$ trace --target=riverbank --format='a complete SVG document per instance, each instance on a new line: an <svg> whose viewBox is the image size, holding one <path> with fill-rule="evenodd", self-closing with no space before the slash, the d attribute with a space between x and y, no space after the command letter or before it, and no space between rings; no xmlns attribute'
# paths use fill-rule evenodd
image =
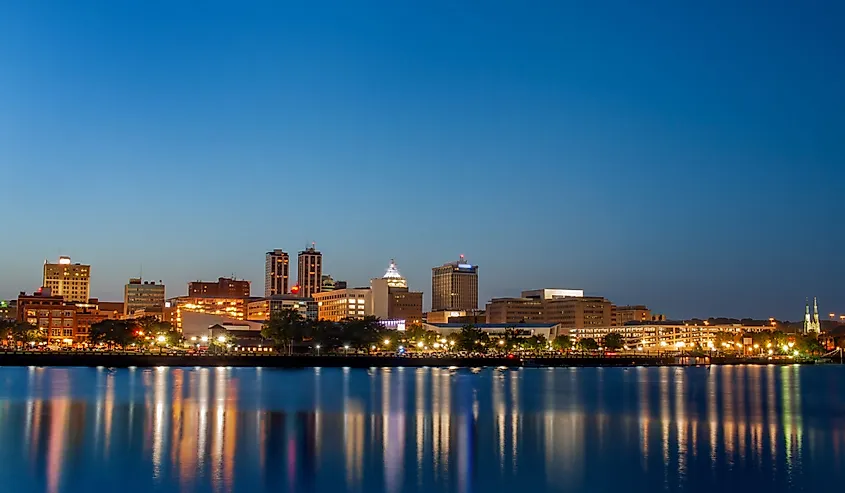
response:
<svg viewBox="0 0 845 493"><path fill-rule="evenodd" d="M270 355L187 355L112 353L91 352L87 353L58 352L54 353L32 352L0 353L0 366L29 366L146 367L166 366L177 367L201 366L206 367L259 367L282 368L339 367L361 368L380 367L499 367L517 368L522 367L621 367L644 366L690 366L682 364L673 356L620 355L608 356L522 357L415 357L352 355L292 356ZM747 364L796 364L795 360L770 360L727 358L713 358L711 363L722 365Z"/></svg>

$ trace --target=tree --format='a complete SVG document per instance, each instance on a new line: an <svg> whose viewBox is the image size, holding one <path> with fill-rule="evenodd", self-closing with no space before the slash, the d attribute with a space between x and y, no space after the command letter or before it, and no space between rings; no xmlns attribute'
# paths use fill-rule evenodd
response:
<svg viewBox="0 0 845 493"><path fill-rule="evenodd" d="M594 339L590 338L586 338L582 339L579 339L577 343L577 347L584 351L592 351L598 349L599 345Z"/></svg>
<svg viewBox="0 0 845 493"><path fill-rule="evenodd" d="M795 345L798 350L802 352L812 355L820 354L824 352L824 348L815 335L806 335L805 336L798 338Z"/></svg>
<svg viewBox="0 0 845 493"><path fill-rule="evenodd" d="M89 333L89 340L95 344L105 343L110 347L116 345L124 348L137 341L136 329L134 323L128 320L114 320L108 319L92 324Z"/></svg>
<svg viewBox="0 0 845 493"><path fill-rule="evenodd" d="M529 350L536 351L541 351L546 349L548 345L548 341L544 336L540 335L533 335L533 336L523 339L522 346Z"/></svg>
<svg viewBox="0 0 845 493"><path fill-rule="evenodd" d="M559 335L553 339L552 344L553 348L557 350L566 350L570 349L572 345L572 341L569 335Z"/></svg>
<svg viewBox="0 0 845 493"><path fill-rule="evenodd" d="M603 344L606 349L612 350L616 350L621 349L624 345L624 340L620 333L610 333L603 338Z"/></svg>
<svg viewBox="0 0 845 493"><path fill-rule="evenodd" d="M456 348L461 351L478 352L484 352L489 341L489 337L487 333L480 329L479 329L472 325L465 325L457 335L456 338Z"/></svg>
<svg viewBox="0 0 845 493"><path fill-rule="evenodd" d="M272 341L278 350L286 346L290 352L293 342L301 342L306 332L307 322L297 309L284 309L280 311L271 313L270 317L264 324L261 331L261 336Z"/></svg>
<svg viewBox="0 0 845 493"><path fill-rule="evenodd" d="M4 321L0 327L0 333L6 341L11 340L14 345L20 344L25 345L34 342L41 342L47 339L45 331L31 324L25 322L9 321Z"/></svg>
<svg viewBox="0 0 845 493"><path fill-rule="evenodd" d="M372 346L380 346L384 347L384 341L389 340L392 345L395 341L390 336L393 332L386 330L377 317L372 316L368 316L361 319L345 319L341 321L344 344L348 344L357 348L368 348Z"/></svg>

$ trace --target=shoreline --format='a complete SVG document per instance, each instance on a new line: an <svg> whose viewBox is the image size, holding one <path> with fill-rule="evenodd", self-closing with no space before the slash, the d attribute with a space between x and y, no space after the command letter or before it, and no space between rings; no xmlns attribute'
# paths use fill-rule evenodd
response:
<svg viewBox="0 0 845 493"><path fill-rule="evenodd" d="M707 366L703 364L680 364L671 356L623 356L512 357L411 357L356 355L305 355L295 356L273 355L251 356L233 355L176 355L93 353L21 353L0 353L0 366L60 366L125 368L130 367L233 367L306 368L324 367L329 368L418 367L449 367L466 368L489 367L524 368L599 367L622 367ZM810 361L742 359L735 358L712 358L710 365L777 365L816 364Z"/></svg>

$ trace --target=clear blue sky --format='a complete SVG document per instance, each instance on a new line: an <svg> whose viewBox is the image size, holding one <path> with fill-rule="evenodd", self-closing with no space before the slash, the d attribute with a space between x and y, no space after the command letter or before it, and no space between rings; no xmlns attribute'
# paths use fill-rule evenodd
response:
<svg viewBox="0 0 845 493"><path fill-rule="evenodd" d="M294 253L313 240L324 253L326 272L359 286L382 273L391 257L430 303L430 268L464 254L480 267L481 301L537 287L578 287L621 303L642 303L675 317L714 315L801 318L805 296L819 295L822 311L845 311L845 201L845 62L845 3L839 1L583 2L326 1L322 2L42 1L14 0L0 4L0 155L4 236L0 246L0 298L39 287L42 260L64 254L93 265L93 296L120 300L123 284L143 266L144 277L166 281L169 296L184 294L186 281L233 274L253 281L254 294L262 292L263 253L275 247Z"/></svg>

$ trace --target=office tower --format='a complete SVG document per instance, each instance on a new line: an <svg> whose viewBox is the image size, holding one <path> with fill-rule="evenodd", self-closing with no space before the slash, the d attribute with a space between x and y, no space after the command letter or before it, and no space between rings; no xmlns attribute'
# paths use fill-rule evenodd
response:
<svg viewBox="0 0 845 493"><path fill-rule="evenodd" d="M265 284L264 297L288 294L289 284L289 254L280 249L276 249L265 254Z"/></svg>
<svg viewBox="0 0 845 493"><path fill-rule="evenodd" d="M322 277L322 256L321 252L317 251L313 242L312 246L298 253L298 262L297 283L299 287L298 295L302 297L312 297L321 291Z"/></svg>
<svg viewBox="0 0 845 493"><path fill-rule="evenodd" d="M250 296L250 281L220 277L217 282L205 282L199 281L189 282L188 287L188 296L205 297L238 298L246 298Z"/></svg>
<svg viewBox="0 0 845 493"><path fill-rule="evenodd" d="M392 260L383 278L371 279L371 285L373 309L373 315L383 320L401 320L407 323L421 323L422 316L423 292L410 292L405 278L401 276L395 262Z"/></svg>
<svg viewBox="0 0 845 493"><path fill-rule="evenodd" d="M124 308L123 315L128 316L135 314L138 310L143 310L145 316L154 316L161 318L164 309L165 301L165 286L160 283L144 281L140 278L130 278L129 283L125 285L124 294Z"/></svg>
<svg viewBox="0 0 845 493"><path fill-rule="evenodd" d="M469 264L462 254L457 262L448 263L432 269L432 311L451 310L476 310L478 306L478 266Z"/></svg>
<svg viewBox="0 0 845 493"><path fill-rule="evenodd" d="M84 303L88 301L90 294L90 265L77 264L72 264L70 257L61 256L56 264L45 262L43 272L43 281L42 286L49 289L53 296L61 296L65 301Z"/></svg>

